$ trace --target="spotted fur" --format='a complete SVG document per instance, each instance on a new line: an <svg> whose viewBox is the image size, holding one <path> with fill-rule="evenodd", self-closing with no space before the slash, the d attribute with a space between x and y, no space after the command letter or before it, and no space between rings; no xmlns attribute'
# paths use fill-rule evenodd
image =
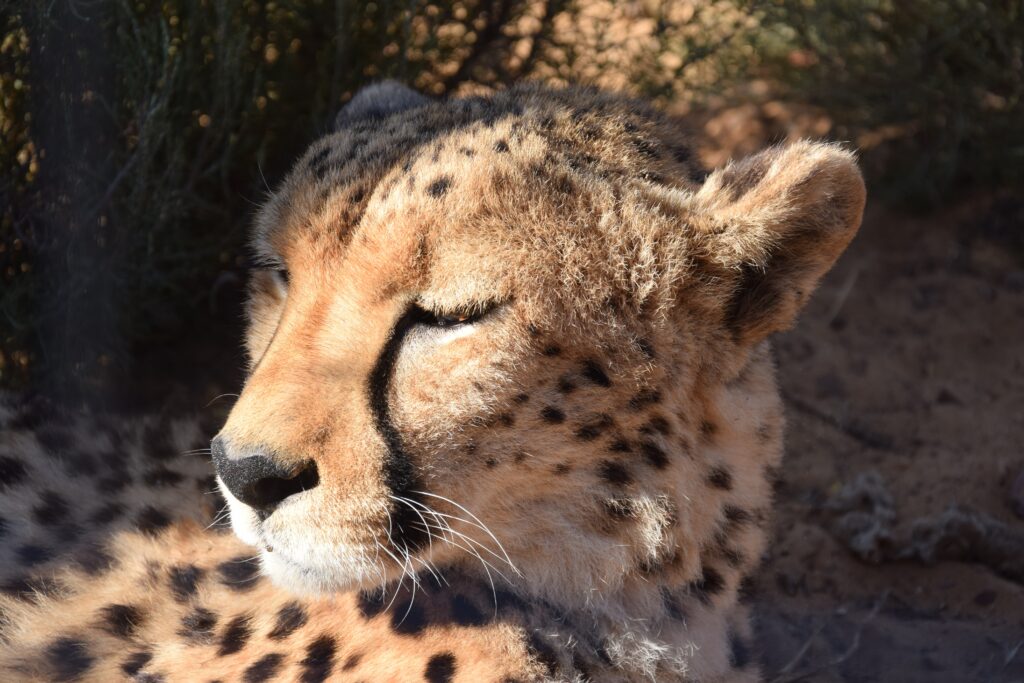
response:
<svg viewBox="0 0 1024 683"><path fill-rule="evenodd" d="M0 450L4 642L0 664L5 680L188 680L665 681L754 681L759 675L739 586L762 556L771 494L769 475L780 463L783 419L767 337L788 325L859 226L865 196L852 155L830 144L801 143L764 152L704 175L677 124L631 100L590 90L519 87L490 97L433 102L391 83L358 95L338 119L338 130L315 143L263 208L254 227L253 246L260 267L251 280L248 382L215 441L214 453L235 536L209 524L213 498L206 460L177 455L196 434L187 423L128 423L106 431L84 416L58 427L29 409L6 411Z"/></svg>

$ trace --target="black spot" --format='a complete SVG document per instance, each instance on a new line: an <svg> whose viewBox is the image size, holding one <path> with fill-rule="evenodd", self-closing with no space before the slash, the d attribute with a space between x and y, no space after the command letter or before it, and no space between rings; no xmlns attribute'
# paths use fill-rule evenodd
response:
<svg viewBox="0 0 1024 683"><path fill-rule="evenodd" d="M178 635L190 640L200 643L208 643L212 641L214 628L217 622L217 615L209 609L198 607L182 618Z"/></svg>
<svg viewBox="0 0 1024 683"><path fill-rule="evenodd" d="M734 631L729 632L730 660L730 665L735 668L743 668L750 664L752 660L751 650L745 641Z"/></svg>
<svg viewBox="0 0 1024 683"><path fill-rule="evenodd" d="M68 504L64 498L55 492L51 491L44 491L40 496L40 501L33 509L33 515L36 521L45 526L51 526L60 522L66 517L69 510Z"/></svg>
<svg viewBox="0 0 1024 683"><path fill-rule="evenodd" d="M632 448L629 442L620 438L616 438L609 446L609 451L617 453L624 453L631 452Z"/></svg>
<svg viewBox="0 0 1024 683"><path fill-rule="evenodd" d="M353 669L359 664L362 659L363 655L360 653L354 653L347 658L342 667L343 670L348 671Z"/></svg>
<svg viewBox="0 0 1024 683"><path fill-rule="evenodd" d="M494 146L494 150L499 153L505 153L509 152L509 146L507 142L503 139L496 142Z"/></svg>
<svg viewBox="0 0 1024 683"><path fill-rule="evenodd" d="M113 521L124 514L125 506L123 503L115 502L110 502L100 508L90 517L90 521L97 525L104 525Z"/></svg>
<svg viewBox="0 0 1024 683"><path fill-rule="evenodd" d="M720 465L712 468L707 477L708 484L714 488L727 491L732 490L733 486L733 478L730 472L726 467Z"/></svg>
<svg viewBox="0 0 1024 683"><path fill-rule="evenodd" d="M246 615L240 615L228 623L224 631L221 636L219 648L217 654L223 656L235 653L244 648L252 632L250 624L250 617Z"/></svg>
<svg viewBox="0 0 1024 683"><path fill-rule="evenodd" d="M619 463L611 461L603 461L600 465L598 471L600 477L604 480L615 485L629 485L632 481L632 477L626 467Z"/></svg>
<svg viewBox="0 0 1024 683"><path fill-rule="evenodd" d="M158 467L147 472L143 477L143 483L154 488L161 488L175 485L181 482L185 478L182 474L163 467Z"/></svg>
<svg viewBox="0 0 1024 683"><path fill-rule="evenodd" d="M328 146L320 150L311 157L308 163L308 167L312 169L318 166L323 162L324 162L331 152L332 148Z"/></svg>
<svg viewBox="0 0 1024 683"><path fill-rule="evenodd" d="M143 613L136 606L121 604L112 604L100 609L102 628L113 635L124 638L130 637L143 620Z"/></svg>
<svg viewBox="0 0 1024 683"><path fill-rule="evenodd" d="M452 618L457 625L464 626L479 626L487 623L487 619L483 612L467 597L460 594L455 594L451 601Z"/></svg>
<svg viewBox="0 0 1024 683"><path fill-rule="evenodd" d="M686 613L682 606L678 597L671 592L668 588L663 586L661 589L662 602L669 617L678 621L684 621L686 618Z"/></svg>
<svg viewBox="0 0 1024 683"><path fill-rule="evenodd" d="M646 441L640 443L640 448L642 453L650 465L657 469L663 469L668 466L669 462L668 456L660 446L651 442Z"/></svg>
<svg viewBox="0 0 1024 683"><path fill-rule="evenodd" d="M562 424L565 420L565 415L563 411L553 406L546 406L540 413L542 419L546 422L553 424Z"/></svg>
<svg viewBox="0 0 1024 683"><path fill-rule="evenodd" d="M664 175L647 170L643 170L638 174L640 178L646 181L657 184L664 184L666 181Z"/></svg>
<svg viewBox="0 0 1024 683"><path fill-rule="evenodd" d="M276 619L275 625L268 635L271 640L280 640L290 635L297 629L303 626L307 622L308 618L307 614L303 607L297 602L294 601L287 604L279 610Z"/></svg>
<svg viewBox="0 0 1024 683"><path fill-rule="evenodd" d="M651 159L656 159L659 155L659 150L657 144L651 141L640 138L633 139L634 146L640 154Z"/></svg>
<svg viewBox="0 0 1024 683"><path fill-rule="evenodd" d="M186 601L196 593L198 585L203 579L205 574L205 570L190 564L191 565L179 565L172 567L168 570L169 578L169 582L172 594L177 601L182 602Z"/></svg>
<svg viewBox="0 0 1024 683"><path fill-rule="evenodd" d="M613 425L614 421L609 414L599 414L594 418L589 420L578 428L575 433L576 437L584 441L591 441L597 439L605 430Z"/></svg>
<svg viewBox="0 0 1024 683"><path fill-rule="evenodd" d="M559 463L554 466L553 471L556 475L565 475L571 471L571 467L568 463Z"/></svg>
<svg viewBox="0 0 1024 683"><path fill-rule="evenodd" d="M429 659L425 672L425 678L430 683L450 683L455 673L456 667L454 654L450 653L436 654Z"/></svg>
<svg viewBox="0 0 1024 683"><path fill-rule="evenodd" d="M56 596L63 591L64 585L52 577L32 577L24 576L11 579L0 585L0 592L8 594L26 600L34 600L37 594L48 596Z"/></svg>
<svg viewBox="0 0 1024 683"><path fill-rule="evenodd" d="M542 350L542 354L549 357L555 357L560 355L562 351L560 347L556 345L549 345Z"/></svg>
<svg viewBox="0 0 1024 683"><path fill-rule="evenodd" d="M574 382L568 376L563 376L558 380L557 389L560 393L569 394L576 390L577 388Z"/></svg>
<svg viewBox="0 0 1024 683"><path fill-rule="evenodd" d="M496 458L491 457L486 459L485 463L486 467L492 469L497 466L498 462Z"/></svg>
<svg viewBox="0 0 1024 683"><path fill-rule="evenodd" d="M504 427L510 427L514 426L515 422L514 416L508 413L503 413L498 416L498 422Z"/></svg>
<svg viewBox="0 0 1024 683"><path fill-rule="evenodd" d="M0 456L0 488L16 485L24 481L28 473L28 469L26 465L18 459L7 456Z"/></svg>
<svg viewBox="0 0 1024 683"><path fill-rule="evenodd" d="M430 197L439 198L445 195L451 186L452 182L451 178L448 176L442 176L431 183L426 190Z"/></svg>
<svg viewBox="0 0 1024 683"><path fill-rule="evenodd" d="M117 563L116 559L101 547L93 545L85 547L80 550L76 551L73 557L73 565L90 576L97 576L114 567Z"/></svg>
<svg viewBox="0 0 1024 683"><path fill-rule="evenodd" d="M92 666L95 660L88 650L86 645L83 641L68 637L60 637L45 649L45 657L52 667L55 681L72 681L80 679Z"/></svg>
<svg viewBox="0 0 1024 683"><path fill-rule="evenodd" d="M27 567L32 567L45 562L53 557L53 551L45 547L33 544L26 544L17 549L16 554L21 565Z"/></svg>
<svg viewBox="0 0 1024 683"><path fill-rule="evenodd" d="M218 565L217 570L220 576L221 583L236 591L243 592L252 589L259 580L259 565L255 557L249 556L239 556Z"/></svg>
<svg viewBox="0 0 1024 683"><path fill-rule="evenodd" d="M328 678L332 670L336 649L336 641L331 637L324 634L309 644L306 650L306 657L301 661L302 671L300 680L304 683L320 683Z"/></svg>
<svg viewBox="0 0 1024 683"><path fill-rule="evenodd" d="M581 373L586 379L599 386L607 388L611 386L612 382L604 370L595 362L591 360L587 360L584 364Z"/></svg>
<svg viewBox="0 0 1024 683"><path fill-rule="evenodd" d="M151 652L147 651L139 651L129 655L127 659L121 664L121 670L128 676L135 676L145 665L151 661L153 656Z"/></svg>
<svg viewBox="0 0 1024 683"><path fill-rule="evenodd" d="M654 348L650 341L639 337L635 342L640 351L647 359L652 360L657 356Z"/></svg>
<svg viewBox="0 0 1024 683"><path fill-rule="evenodd" d="M724 579L718 571L711 567L705 566L702 571L702 575L693 585L694 592L703 603L708 604L713 596L718 595L724 589L725 583Z"/></svg>
<svg viewBox="0 0 1024 683"><path fill-rule="evenodd" d="M643 433L649 434L658 433L664 435L669 435L671 432L671 425L665 417L659 415L655 415L648 420L639 430Z"/></svg>
<svg viewBox="0 0 1024 683"><path fill-rule="evenodd" d="M659 403L662 399L660 392L656 390L648 389L640 391L629 400L629 408L634 411L638 411L650 405Z"/></svg>
<svg viewBox="0 0 1024 683"><path fill-rule="evenodd" d="M376 589L374 590L364 590L359 592L357 596L357 606L362 616L367 619L373 618L383 612L386 605L384 600L385 596L383 589Z"/></svg>
<svg viewBox="0 0 1024 683"><path fill-rule="evenodd" d="M740 526L749 523L752 519L752 515L747 511L734 505L728 504L723 507L724 515L730 526Z"/></svg>
<svg viewBox="0 0 1024 683"><path fill-rule="evenodd" d="M280 653L271 653L262 657L244 670L242 680L246 683L263 683L273 677L277 672L284 658Z"/></svg>
<svg viewBox="0 0 1024 683"><path fill-rule="evenodd" d="M729 566L735 569L739 568L743 563L744 559L741 553L733 548L724 545L719 548L719 553Z"/></svg>
<svg viewBox="0 0 1024 683"><path fill-rule="evenodd" d="M707 440L711 440L718 431L717 427L714 423L707 420L702 420L699 427L702 437Z"/></svg>
<svg viewBox="0 0 1024 683"><path fill-rule="evenodd" d="M138 515L136 521L136 525L139 530L149 535L154 535L171 524L171 518L164 512L152 506L147 506Z"/></svg>
<svg viewBox="0 0 1024 683"><path fill-rule="evenodd" d="M395 605L391 613L391 626L395 632L405 635L414 635L420 633L428 624L428 616L421 603L405 601Z"/></svg>
<svg viewBox="0 0 1024 683"><path fill-rule="evenodd" d="M513 401L518 404L522 404L526 403L529 399L529 395L525 393L520 393L513 398Z"/></svg>

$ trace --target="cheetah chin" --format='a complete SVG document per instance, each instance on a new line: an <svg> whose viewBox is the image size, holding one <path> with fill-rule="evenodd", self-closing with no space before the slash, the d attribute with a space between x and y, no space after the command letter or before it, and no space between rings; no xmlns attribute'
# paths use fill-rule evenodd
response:
<svg viewBox="0 0 1024 683"><path fill-rule="evenodd" d="M755 681L760 677L741 589L765 551L773 478L782 454L783 415L768 336L788 327L860 226L866 191L852 154L835 145L807 142L775 147L705 174L680 124L633 100L588 89L525 85L484 97L433 101L393 82L362 90L339 114L334 131L315 142L266 201L253 226L246 383L210 450L236 537L195 522L204 499L181 482L208 480L167 455L157 472L143 456L99 457L90 476L114 486L117 509L93 510L83 501L73 520L111 561L84 569L43 546L78 509L58 475L31 474L41 493L3 500L2 518L37 521L13 529L1 567L61 569L61 591L45 600L5 602L0 672L29 680L195 680L196 673L225 680L535 681ZM38 449L31 426L9 427L11 442Z"/></svg>

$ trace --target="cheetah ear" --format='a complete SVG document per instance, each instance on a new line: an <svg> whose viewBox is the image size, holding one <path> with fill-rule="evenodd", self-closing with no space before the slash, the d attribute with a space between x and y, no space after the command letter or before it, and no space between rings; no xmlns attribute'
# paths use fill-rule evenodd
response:
<svg viewBox="0 0 1024 683"><path fill-rule="evenodd" d="M693 198L698 230L706 241L706 258L718 267L736 274L733 291L725 306L725 320L738 344L754 344L773 332L789 328L818 282L850 242L861 223L866 194L864 183L853 154L837 145L804 141L784 147L775 147L713 172Z"/></svg>
<svg viewBox="0 0 1024 683"><path fill-rule="evenodd" d="M422 106L431 102L428 98L402 84L392 80L386 80L363 88L344 106L335 119L335 130L340 130L359 121L385 118L393 114Z"/></svg>

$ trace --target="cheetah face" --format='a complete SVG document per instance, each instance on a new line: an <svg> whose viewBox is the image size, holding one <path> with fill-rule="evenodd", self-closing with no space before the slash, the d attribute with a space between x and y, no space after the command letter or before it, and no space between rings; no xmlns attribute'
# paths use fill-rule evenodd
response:
<svg viewBox="0 0 1024 683"><path fill-rule="evenodd" d="M589 591L634 568L694 552L702 512L690 504L696 487L733 488L729 469L700 455L709 394L742 372L766 335L789 324L815 283L849 241L859 222L864 190L850 155L830 146L805 144L756 156L698 182L674 126L637 104L591 91L518 89L491 98L433 103L388 84L358 96L339 118L339 131L316 143L263 209L257 221L253 246L263 267L252 277L247 345L252 364L246 384L212 451L237 535L260 549L264 571L294 592L338 592L465 563L497 580L522 581L553 594L570 584ZM774 392L767 375L746 389L753 396Z"/></svg>

